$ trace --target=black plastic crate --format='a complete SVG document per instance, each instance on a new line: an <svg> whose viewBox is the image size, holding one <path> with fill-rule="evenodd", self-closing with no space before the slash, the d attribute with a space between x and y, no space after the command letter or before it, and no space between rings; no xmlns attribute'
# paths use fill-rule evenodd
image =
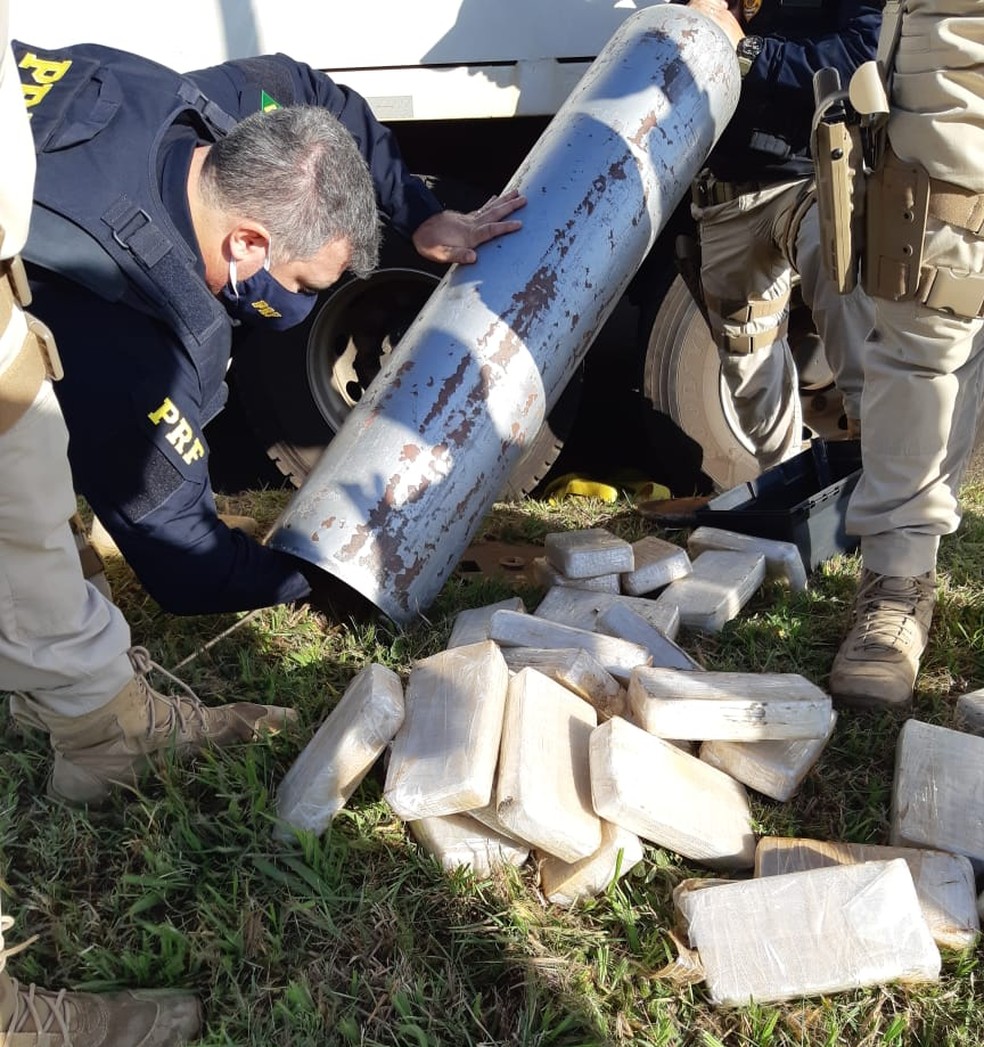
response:
<svg viewBox="0 0 984 1047"><path fill-rule="evenodd" d="M792 542L798 547L806 569L812 571L825 560L838 553L855 551L859 538L845 534L845 520L848 501L861 473L860 441L826 441L818 438L812 441L809 449L765 472L752 481L738 485L714 498L696 513L698 524L761 537Z"/></svg>

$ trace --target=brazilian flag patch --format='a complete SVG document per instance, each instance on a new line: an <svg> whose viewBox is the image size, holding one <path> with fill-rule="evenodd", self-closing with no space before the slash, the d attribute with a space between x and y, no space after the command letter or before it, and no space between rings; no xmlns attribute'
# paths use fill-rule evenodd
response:
<svg viewBox="0 0 984 1047"><path fill-rule="evenodd" d="M283 108L280 104L264 90L261 89L261 111L267 112Z"/></svg>

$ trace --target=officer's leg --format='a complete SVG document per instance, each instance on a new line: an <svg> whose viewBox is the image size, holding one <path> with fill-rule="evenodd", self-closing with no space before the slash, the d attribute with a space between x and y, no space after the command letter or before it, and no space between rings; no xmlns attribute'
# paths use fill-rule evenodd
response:
<svg viewBox="0 0 984 1047"><path fill-rule="evenodd" d="M24 414L0 436L0 681L11 690L30 690L51 709L66 715L77 715L98 708L121 689L133 673L126 653L130 643L129 629L119 611L82 580L78 551L68 522L76 508L67 457L68 435L50 382L44 380ZM0 380L14 371L28 333L24 314L14 307L0 346Z"/></svg>
<svg viewBox="0 0 984 1047"><path fill-rule="evenodd" d="M848 295L840 295L821 261L819 222L815 198L811 199L799 222L793 247L796 268L800 275L803 300L810 310L837 388L842 396L850 432L859 431L863 380L863 352L866 338L873 324L874 305L859 285Z"/></svg>
<svg viewBox="0 0 984 1047"><path fill-rule="evenodd" d="M6 323L0 338L0 539L0 688L18 692L10 698L11 713L20 724L47 730L56 756L48 791L58 798L77 803L101 803L115 784L131 782L150 765L150 754L175 747L183 753L206 745L248 741L258 731L283 726L287 712L245 702L211 709L190 697L161 695L146 684L147 656L130 647L130 631L119 610L83 579L77 548L68 522L76 508L67 456L68 433L50 382L37 377L26 394L23 376L40 356L28 334L27 319L15 300L9 275L0 275Z"/></svg>
<svg viewBox="0 0 984 1047"><path fill-rule="evenodd" d="M847 531L860 535L864 571L855 610L855 623L841 647L831 673L830 690L853 704L908 704L928 634L935 598L935 566L940 536L954 532L959 523L958 485L973 446L984 364L984 322L929 309L910 301L875 300L875 323L864 350L865 383L862 398L862 452L865 467L848 509ZM925 262L972 273L984 273L984 241L931 221L925 247Z"/></svg>
<svg viewBox="0 0 984 1047"><path fill-rule="evenodd" d="M787 190L781 187L693 211L700 224L702 265L701 276L712 332L719 349L722 368L739 421L763 469L799 451L802 429L797 377L786 338L791 271L774 241L773 230L776 210Z"/></svg>

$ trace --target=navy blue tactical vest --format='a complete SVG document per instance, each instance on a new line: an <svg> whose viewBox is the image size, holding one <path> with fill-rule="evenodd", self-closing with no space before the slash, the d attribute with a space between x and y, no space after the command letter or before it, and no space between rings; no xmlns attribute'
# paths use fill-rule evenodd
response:
<svg viewBox="0 0 984 1047"><path fill-rule="evenodd" d="M179 338L208 389L220 385L231 342L231 320L196 269L197 256L173 226L160 197L159 152L163 136L175 123L187 123L203 140L214 141L234 125L235 120L206 98L191 80L149 60L99 45L79 45L49 52L14 41L14 49L39 158L30 233L23 255L28 261L62 275L109 301L118 302L162 320Z"/></svg>

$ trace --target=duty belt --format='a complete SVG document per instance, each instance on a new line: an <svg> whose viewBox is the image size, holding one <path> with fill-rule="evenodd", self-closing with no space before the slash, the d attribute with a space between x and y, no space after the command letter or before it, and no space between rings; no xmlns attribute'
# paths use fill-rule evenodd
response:
<svg viewBox="0 0 984 1047"><path fill-rule="evenodd" d="M767 188L774 183L750 182L728 182L719 180L713 176L700 176L693 184L692 198L694 203L699 207L705 207L730 202L746 195L759 192Z"/></svg>

